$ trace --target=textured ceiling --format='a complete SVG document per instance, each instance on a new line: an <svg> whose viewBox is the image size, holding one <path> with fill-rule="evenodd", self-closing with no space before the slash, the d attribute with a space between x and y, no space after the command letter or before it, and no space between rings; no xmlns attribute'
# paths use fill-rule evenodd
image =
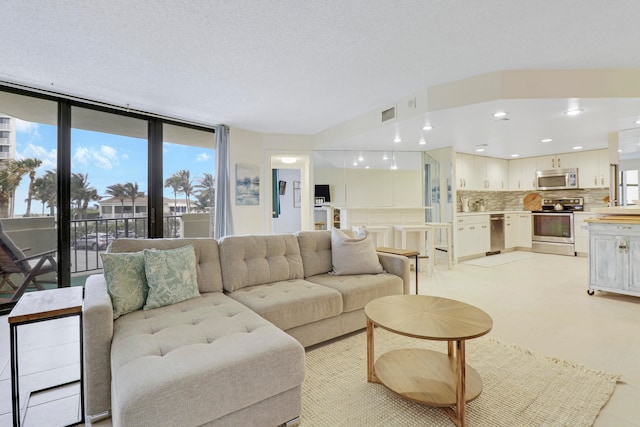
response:
<svg viewBox="0 0 640 427"><path fill-rule="evenodd" d="M122 0L8 1L0 1L2 53L0 57L0 80L27 85L206 124L225 124L255 131L312 135L367 112L394 104L398 99L435 85L498 70L537 69L639 68L640 4L637 0L557 0L553 1L487 0L480 1L380 0L156 0L138 1Z"/></svg>

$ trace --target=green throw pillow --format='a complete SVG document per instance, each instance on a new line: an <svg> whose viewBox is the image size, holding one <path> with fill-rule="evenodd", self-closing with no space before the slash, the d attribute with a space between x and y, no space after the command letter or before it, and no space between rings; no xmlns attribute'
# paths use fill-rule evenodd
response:
<svg viewBox="0 0 640 427"><path fill-rule="evenodd" d="M184 247L168 250L144 250L145 264L145 269L149 290L148 296L143 309L147 310L169 305L200 296L197 281L195 248L192 244Z"/></svg>
<svg viewBox="0 0 640 427"><path fill-rule="evenodd" d="M144 305L147 298L148 289L145 271L145 260L143 252L134 252L130 253L105 253L101 255L108 292L111 298L113 307L113 318L114 320L123 315L141 309Z"/></svg>

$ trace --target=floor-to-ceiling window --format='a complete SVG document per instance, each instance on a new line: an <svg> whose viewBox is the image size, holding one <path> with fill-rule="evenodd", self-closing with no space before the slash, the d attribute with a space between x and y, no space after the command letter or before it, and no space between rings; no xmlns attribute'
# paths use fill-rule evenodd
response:
<svg viewBox="0 0 640 427"><path fill-rule="evenodd" d="M0 218L2 255L0 297L0 303L10 303L16 301L24 291L54 287L58 285L56 271L36 275L35 280L26 282L25 274L38 260L43 260L43 271L55 270L58 251L56 214L57 192L56 160L57 156L57 104L51 101L0 91ZM31 258L31 262L10 261L16 259Z"/></svg>
<svg viewBox="0 0 640 427"><path fill-rule="evenodd" d="M164 222L163 233L164 237L212 237L215 194L214 170L215 142L214 133L175 125L165 124L163 128L163 177L164 189L163 212ZM199 216L183 216L191 213L199 213Z"/></svg>
<svg viewBox="0 0 640 427"><path fill-rule="evenodd" d="M6 239L12 239L13 245L24 251L24 256L46 254L57 264L50 273L38 276L38 284L27 283L26 291L58 287L83 285L87 275L100 272L102 267L100 255L111 241L118 238L149 238L180 235L180 221L176 216L188 212L213 212L214 188L214 129L124 110L102 104L91 104L55 94L39 93L19 88L0 86L0 225ZM20 274L5 275L0 268L0 312L7 312L17 300L16 291L23 284L24 276ZM173 187L163 185L171 176L183 174L188 170L187 185L178 186L174 198Z"/></svg>
<svg viewBox="0 0 640 427"><path fill-rule="evenodd" d="M102 268L101 255L113 240L124 237L146 237L148 201L147 184L147 121L135 118L74 106L71 110L71 144L70 203L71 215L70 234L72 283L82 284L88 275Z"/></svg>

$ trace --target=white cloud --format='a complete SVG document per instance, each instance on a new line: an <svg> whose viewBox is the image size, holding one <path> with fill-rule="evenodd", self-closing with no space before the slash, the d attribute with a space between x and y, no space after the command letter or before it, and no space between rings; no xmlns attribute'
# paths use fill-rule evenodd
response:
<svg viewBox="0 0 640 427"><path fill-rule="evenodd" d="M111 146L107 146L103 145L102 147L101 145L100 151L102 154L110 159L117 159L117 150Z"/></svg>
<svg viewBox="0 0 640 427"><path fill-rule="evenodd" d="M205 162L211 159L211 157L209 154L205 153L201 153L197 155L196 160L198 162Z"/></svg>
<svg viewBox="0 0 640 427"><path fill-rule="evenodd" d="M41 160L42 164L39 170L44 169L53 169L57 168L57 149L48 150L44 147L39 145L28 143L24 150L16 153L16 159L21 160L27 158L36 158Z"/></svg>
<svg viewBox="0 0 640 427"><path fill-rule="evenodd" d="M84 165L94 165L99 168L107 170L113 169L114 165L118 165L118 154L116 149L110 146L102 145L98 151L92 147L79 147L74 154L72 160Z"/></svg>
<svg viewBox="0 0 640 427"><path fill-rule="evenodd" d="M39 124L34 122L30 122L19 119L16 119L16 131L21 133L32 134L38 134Z"/></svg>

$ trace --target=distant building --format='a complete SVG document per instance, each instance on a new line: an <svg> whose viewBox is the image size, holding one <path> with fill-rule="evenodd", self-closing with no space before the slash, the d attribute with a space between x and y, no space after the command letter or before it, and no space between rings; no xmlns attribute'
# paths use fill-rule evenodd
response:
<svg viewBox="0 0 640 427"><path fill-rule="evenodd" d="M146 217L148 209L148 196L142 196L135 199L135 216L133 213L133 205L130 198L122 200L115 198L103 199L98 204L100 217L105 219L114 218ZM183 215L187 209L186 199L177 199L174 206L174 199L164 197L163 202L163 216Z"/></svg>
<svg viewBox="0 0 640 427"><path fill-rule="evenodd" d="M16 119L0 112L0 168L4 168L8 160L15 158L16 136Z"/></svg>

